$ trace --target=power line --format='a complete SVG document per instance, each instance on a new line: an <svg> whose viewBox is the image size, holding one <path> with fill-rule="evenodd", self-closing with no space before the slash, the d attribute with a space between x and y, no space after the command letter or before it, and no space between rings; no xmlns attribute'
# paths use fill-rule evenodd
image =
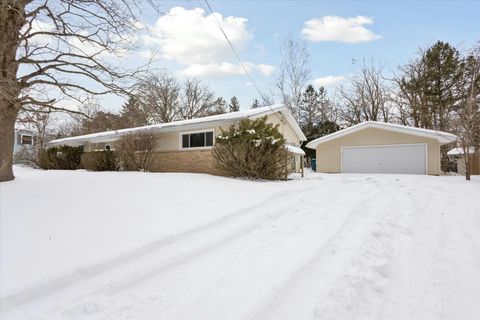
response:
<svg viewBox="0 0 480 320"><path fill-rule="evenodd" d="M220 23L214 14L214 12L208 1L209 0L204 0L204 1L215 20L215 21L222 33L230 47L236 58L247 76L252 84L260 95L261 97L264 101L264 103L268 103L268 101L255 82L247 69L244 64L238 53L230 40L227 35ZM197 0L197 1L201 7L205 9L201 3L200 0ZM274 111L271 107L269 103L268 105L272 111Z"/></svg>

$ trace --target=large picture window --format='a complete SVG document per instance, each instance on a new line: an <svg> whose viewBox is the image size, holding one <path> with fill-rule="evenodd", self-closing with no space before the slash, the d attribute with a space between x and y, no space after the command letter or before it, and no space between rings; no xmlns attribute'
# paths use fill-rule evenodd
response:
<svg viewBox="0 0 480 320"><path fill-rule="evenodd" d="M210 131L197 132L181 133L181 148L183 149L198 148L213 147L213 130L208 130Z"/></svg>

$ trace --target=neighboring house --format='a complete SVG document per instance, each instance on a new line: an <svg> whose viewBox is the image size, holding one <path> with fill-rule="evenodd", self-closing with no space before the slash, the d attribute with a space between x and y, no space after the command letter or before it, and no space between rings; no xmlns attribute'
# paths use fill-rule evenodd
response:
<svg viewBox="0 0 480 320"><path fill-rule="evenodd" d="M306 146L316 150L316 171L320 172L335 173L398 173L421 174L439 175L441 171L440 159L441 160L440 146L457 141L457 137L449 133L386 123L368 121L345 129L309 142Z"/></svg>
<svg viewBox="0 0 480 320"><path fill-rule="evenodd" d="M15 154L20 151L33 151L35 145L36 139L34 131L28 129L22 128L15 128L14 145L14 154Z"/></svg>
<svg viewBox="0 0 480 320"><path fill-rule="evenodd" d="M300 147L301 142L307 139L289 111L287 107L277 105L211 116L189 120L185 120L168 123L97 133L54 140L49 143L50 146L60 145L83 146L85 153L100 149L114 148L115 141L125 135L142 132L153 132L157 137L157 146L153 158L151 170L159 172L186 172L220 174L215 168L212 153L212 149L215 143L215 137L221 134L221 129L227 130L232 124L244 119L254 119L267 116L267 123L279 124L279 130L283 135L287 144L287 148L291 153L291 170L297 172L301 170L304 152Z"/></svg>
<svg viewBox="0 0 480 320"><path fill-rule="evenodd" d="M460 174L465 175L465 171L466 167L464 158L465 150L462 148L454 148L449 150L447 154L451 161L455 163L457 171ZM480 175L480 150L475 151L475 148L469 146L468 151L470 159L470 175Z"/></svg>

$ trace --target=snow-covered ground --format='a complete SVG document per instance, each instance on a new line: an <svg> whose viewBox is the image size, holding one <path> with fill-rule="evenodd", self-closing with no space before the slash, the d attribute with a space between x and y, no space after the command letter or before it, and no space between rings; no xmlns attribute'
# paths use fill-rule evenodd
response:
<svg viewBox="0 0 480 320"><path fill-rule="evenodd" d="M309 173L306 178L280 182L255 182L196 174L96 173L81 171L44 171L15 167L16 181L0 184L0 316L1 320L16 319L390 319L480 319L480 178L465 182L463 177L441 177L402 175L332 175Z"/></svg>

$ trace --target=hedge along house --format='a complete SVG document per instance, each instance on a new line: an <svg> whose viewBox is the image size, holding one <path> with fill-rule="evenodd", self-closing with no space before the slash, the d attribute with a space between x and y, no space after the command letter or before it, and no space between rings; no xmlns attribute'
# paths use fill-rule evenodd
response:
<svg viewBox="0 0 480 320"><path fill-rule="evenodd" d="M156 136L156 147L152 159L151 171L160 172L183 172L220 174L214 166L212 150L215 144L215 138L221 134L221 129L225 130L240 120L267 117L267 123L278 124L280 133L284 136L287 148L292 156L287 160L290 172L299 172L303 170L303 159L304 153L300 146L301 142L307 139L286 106L280 105L274 106L264 107L188 120L177 121L168 123L111 131L71 137L50 141L49 146L67 145L72 146L84 146L84 152L91 152L97 150L115 148L115 141L126 135L138 133L151 132Z"/></svg>
<svg viewBox="0 0 480 320"><path fill-rule="evenodd" d="M397 173L437 175L441 174L441 156L440 147L445 144L453 143L458 139L455 135L444 132L411 127L387 123L369 121L361 123L309 142L306 146L316 150L317 171L328 173Z"/></svg>

